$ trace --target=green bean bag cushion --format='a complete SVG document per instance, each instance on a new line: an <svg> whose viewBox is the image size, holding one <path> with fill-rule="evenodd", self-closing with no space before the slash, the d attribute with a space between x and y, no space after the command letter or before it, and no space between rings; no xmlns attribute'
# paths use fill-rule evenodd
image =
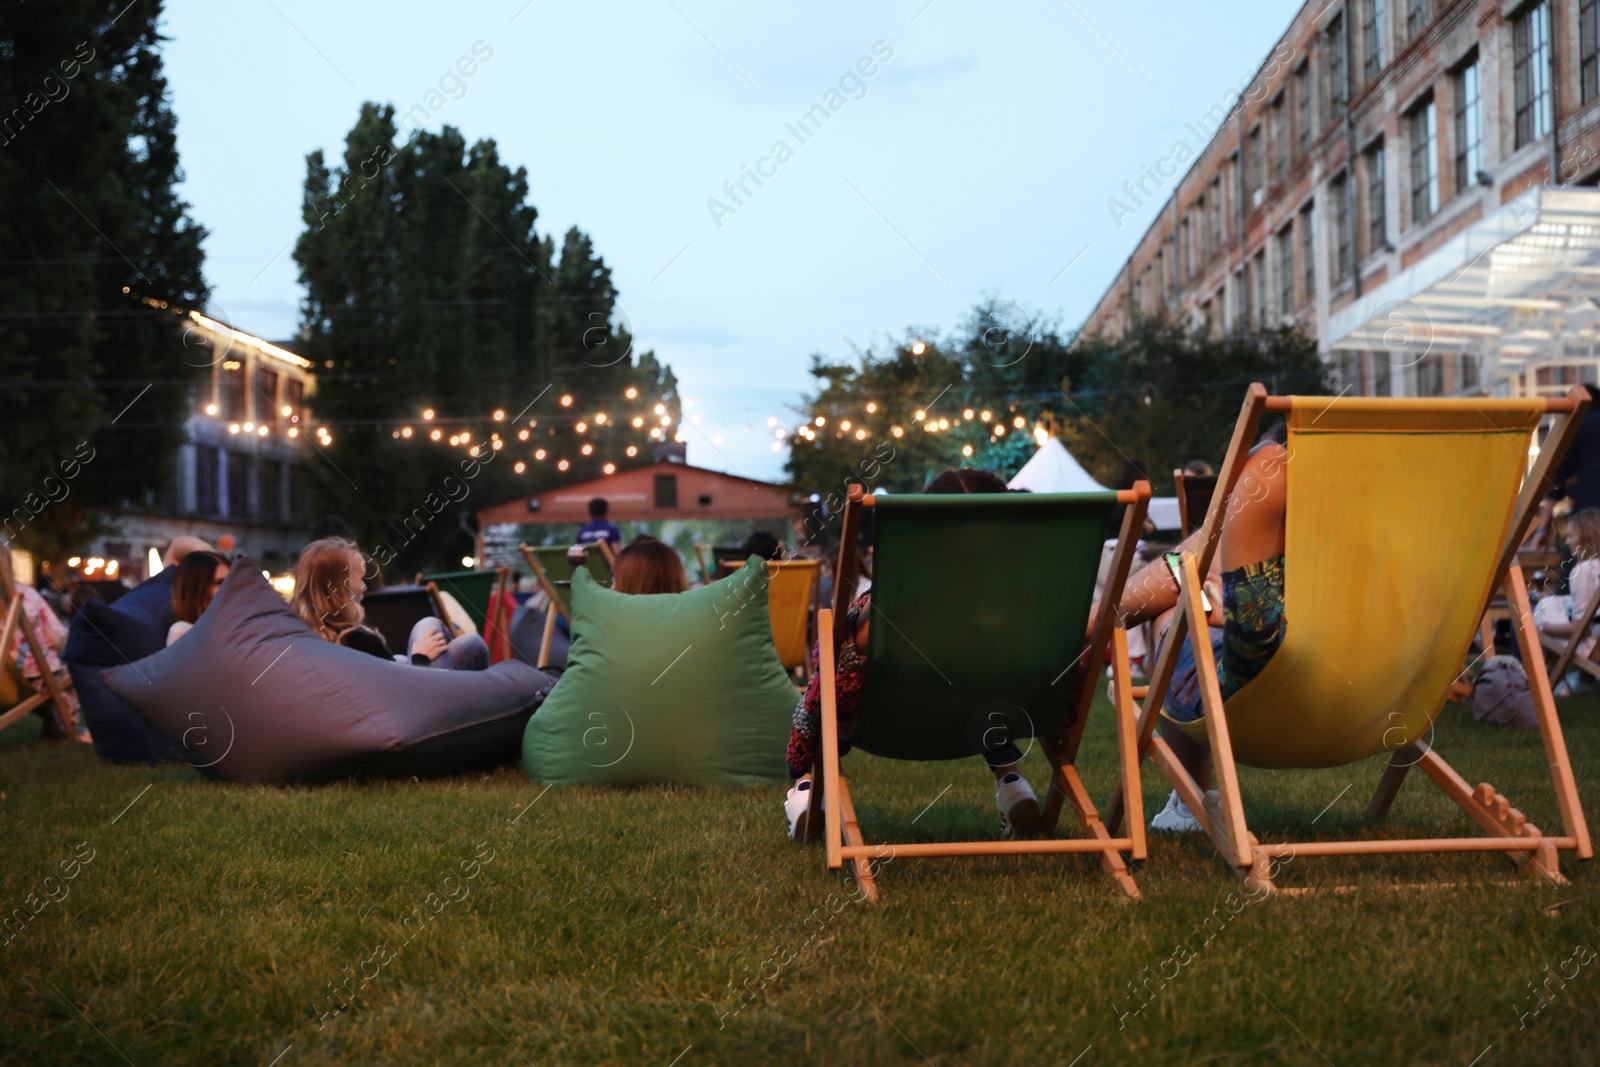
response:
<svg viewBox="0 0 1600 1067"><path fill-rule="evenodd" d="M523 732L523 762L528 778L546 783L627 785L670 783L703 786L740 786L783 779L785 746L797 696L774 647L768 608L766 563L753 558L734 576L682 594L624 595L604 588L581 570L573 581L572 639L566 672Z"/></svg>

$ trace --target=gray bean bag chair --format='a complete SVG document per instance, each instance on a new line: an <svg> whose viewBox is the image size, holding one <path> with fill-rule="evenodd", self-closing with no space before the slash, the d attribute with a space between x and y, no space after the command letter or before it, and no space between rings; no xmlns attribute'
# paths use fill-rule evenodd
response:
<svg viewBox="0 0 1600 1067"><path fill-rule="evenodd" d="M542 673L511 660L481 672L454 672L393 662L323 641L300 620L250 561L240 558L200 621L177 643L149 657L104 671L105 684L162 734L185 747L188 761L210 777L233 782L314 782L356 777L438 776L496 767L517 761L526 722L551 685Z"/></svg>

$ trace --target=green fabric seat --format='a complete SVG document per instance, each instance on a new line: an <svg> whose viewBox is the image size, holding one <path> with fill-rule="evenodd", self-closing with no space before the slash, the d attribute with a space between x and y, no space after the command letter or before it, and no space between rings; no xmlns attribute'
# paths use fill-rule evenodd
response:
<svg viewBox="0 0 1600 1067"><path fill-rule="evenodd" d="M1114 492L1084 494L998 494L883 496L874 500L874 571L865 685L859 709L854 745L876 755L907 760L937 760L967 757L1001 740L1017 741L1055 730L1069 715L1107 522L1118 500Z"/></svg>
<svg viewBox="0 0 1600 1067"><path fill-rule="evenodd" d="M774 647L766 593L766 564L752 557L744 570L730 579L680 594L623 595L604 588L587 572L572 580L572 638L565 674L524 731L523 766L529 778L547 783L629 785L672 783L702 786L741 786L785 778L784 751L797 696Z"/></svg>
<svg viewBox="0 0 1600 1067"><path fill-rule="evenodd" d="M478 571L474 570L424 575L421 584L434 583L440 591L450 593L469 614L481 634L485 633L490 602L498 581L498 574L494 571Z"/></svg>
<svg viewBox="0 0 1600 1067"><path fill-rule="evenodd" d="M560 596L563 608L570 613L571 601L572 569L568 561L569 546L532 546L533 553ZM609 588L612 582L612 577L603 557L599 551L591 548L586 554L585 560L588 573L601 586Z"/></svg>

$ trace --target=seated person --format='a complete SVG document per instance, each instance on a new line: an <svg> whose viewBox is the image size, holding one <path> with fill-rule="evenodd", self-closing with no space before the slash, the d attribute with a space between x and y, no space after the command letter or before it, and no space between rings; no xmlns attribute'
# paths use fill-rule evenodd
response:
<svg viewBox="0 0 1600 1067"><path fill-rule="evenodd" d="M806 839L809 829L806 825L815 765L821 741L821 692L820 647L813 646L811 680L795 712L786 758L789 774L796 781L784 801L791 838ZM844 619L836 622L844 633L835 665L840 757L850 750L855 730L855 717L865 678L865 655L870 619L870 592L861 593L850 606ZM981 753L996 780L996 801L1004 833L1032 833L1038 830L1041 814L1035 791L1016 768L1023 755L1014 742L1008 740ZM947 470L935 477L922 492L930 494L1008 493L1005 481L989 471L966 468Z"/></svg>
<svg viewBox="0 0 1600 1067"><path fill-rule="evenodd" d="M1563 638L1570 637L1585 621L1582 617L1600 584L1600 508L1587 508L1571 515L1568 520L1565 541L1572 555L1573 564L1567 576L1568 594L1541 596L1534 607L1534 621L1540 632ZM1557 695L1569 695L1578 680L1578 671L1572 670L1566 679L1558 679ZM1578 655L1592 658L1597 642L1595 636L1588 636L1579 644Z"/></svg>
<svg viewBox="0 0 1600 1067"><path fill-rule="evenodd" d="M1281 423L1269 430L1247 458L1231 498L1242 502L1230 513L1204 585L1212 607L1209 632L1222 699L1226 700L1259 674L1281 645L1288 624L1284 615L1286 427ZM1164 559L1155 560L1129 578L1117 611L1125 626L1131 628L1154 618L1158 635L1157 659L1178 600L1179 588ZM1178 655L1164 705L1165 714L1177 722L1197 722L1204 716L1191 640L1187 635ZM1203 792L1210 787L1210 750L1162 721L1161 734ZM1173 790L1164 809L1151 819L1151 828L1169 831L1198 831L1199 823ZM1202 532L1197 531L1178 546L1178 552L1197 552ZM1097 602L1089 617L1091 634L1102 605Z"/></svg>
<svg viewBox="0 0 1600 1067"><path fill-rule="evenodd" d="M229 562L222 555L206 550L192 550L183 555L173 579L172 592L172 606L176 620L169 629L166 644L170 646L187 633L199 619L230 572Z"/></svg>
<svg viewBox="0 0 1600 1067"><path fill-rule="evenodd" d="M65 668L59 657L66 644L68 632L66 626L42 594L34 586L18 582L16 589L21 601L21 611L29 621L46 660L44 667L59 677L65 675ZM14 662L29 685L38 693L48 693L48 687L20 624L13 630L10 652ZM73 721L67 724L75 733L76 739L86 743L91 741L88 730L83 724L76 691L68 685L61 693ZM42 721L41 736L57 740L63 736L53 705L48 701L34 710Z"/></svg>
<svg viewBox="0 0 1600 1067"><path fill-rule="evenodd" d="M418 621L410 634L405 658L392 654L381 634L363 624L365 614L360 601L366 590L364 561L358 548L348 540L335 537L312 542L303 550L295 567L295 589L292 604L298 616L322 638L376 656L438 669L485 670L491 662L488 647L479 635L468 633L452 639L444 622L432 615Z"/></svg>
<svg viewBox="0 0 1600 1067"><path fill-rule="evenodd" d="M686 572L676 551L661 541L640 539L631 543L617 554L613 572L613 591L631 595L646 595L686 592L689 584Z"/></svg>

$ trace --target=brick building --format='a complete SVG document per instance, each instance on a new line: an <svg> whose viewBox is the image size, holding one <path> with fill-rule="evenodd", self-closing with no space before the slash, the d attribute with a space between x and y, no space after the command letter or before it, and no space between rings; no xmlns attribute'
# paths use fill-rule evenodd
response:
<svg viewBox="0 0 1600 1067"><path fill-rule="evenodd" d="M1317 0L1302 7L1263 65L1208 108L1202 104L1171 151L1133 173L1106 207L1119 227L1136 222L1149 228L1083 327L1115 335L1137 314L1180 316L1220 331L1248 324L1300 323L1317 338L1343 386L1364 396L1558 393L1576 381L1597 381L1600 316L1600 190L1600 141L1600 0Z"/></svg>

